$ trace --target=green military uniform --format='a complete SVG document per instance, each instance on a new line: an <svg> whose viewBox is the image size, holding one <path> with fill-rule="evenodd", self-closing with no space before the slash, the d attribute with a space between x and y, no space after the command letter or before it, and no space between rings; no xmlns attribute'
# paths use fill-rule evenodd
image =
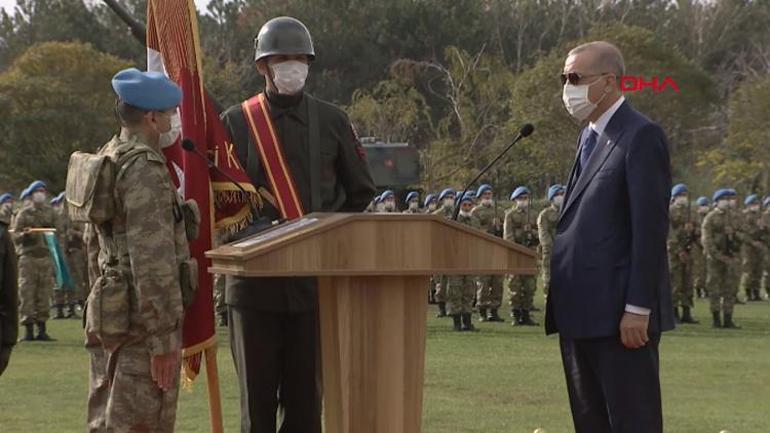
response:
<svg viewBox="0 0 770 433"><path fill-rule="evenodd" d="M693 284L692 273L693 265L692 252L695 241L694 236L694 227L689 204L682 204L672 203L669 209L670 228L667 243L672 292L672 300L675 311L675 317L680 320L687 316L686 322L691 322L690 310L693 306ZM680 307L683 311L681 317L679 311Z"/></svg>
<svg viewBox="0 0 770 433"><path fill-rule="evenodd" d="M734 225L729 210L715 208L705 217L702 227L702 244L706 255L707 273L707 279L706 284L710 299L710 308L714 319L714 324L718 327L722 322L718 319L721 311L726 322L732 323L732 317L736 296L735 287L730 280L731 269L737 265L737 242Z"/></svg>
<svg viewBox="0 0 770 433"><path fill-rule="evenodd" d="M440 275L436 275L431 279L435 282L434 301L439 305L439 310L438 317L443 317L447 316L445 309L445 303L447 302L446 295L446 286L447 284L446 277ZM451 219L453 215L453 207L442 204L439 208L432 212L433 215L438 215L448 219Z"/></svg>
<svg viewBox="0 0 770 433"><path fill-rule="evenodd" d="M39 204L30 204L21 209L14 220L13 228L18 258L19 290L21 324L27 328L26 340L30 336L33 324L37 324L39 328L38 338L46 336L45 331L45 323L49 317L50 302L54 283L54 271L51 257L42 233L23 233L26 228L56 228L56 217L52 208L46 203Z"/></svg>
<svg viewBox="0 0 770 433"><path fill-rule="evenodd" d="M497 320L497 311L500 307L502 303L503 291L503 276L499 275L486 275L478 277L477 307L482 320L486 320L485 314L487 310L491 310L488 319L493 320ZM501 218L495 206L491 204L488 205L480 204L473 208L471 214L474 219L476 228L495 236L499 235Z"/></svg>
<svg viewBox="0 0 770 433"><path fill-rule="evenodd" d="M446 277L446 298L448 314L454 318L456 323L462 322L462 329L469 330L473 327L470 322L470 318L473 308L473 300L476 293L476 277L469 275L454 275ZM457 222L470 226L477 226L478 224L472 215L458 215Z"/></svg>
<svg viewBox="0 0 770 433"><path fill-rule="evenodd" d="M8 229L10 221L10 213L0 214L0 376L4 372L9 362L11 351L16 342L18 335L18 296L17 277L16 256Z"/></svg>
<svg viewBox="0 0 770 433"><path fill-rule="evenodd" d="M84 223L74 224L69 220L67 209L63 204L54 208L57 219L57 231L58 237L70 275L73 287L54 287L54 303L57 309L57 318L67 317L71 318L76 317L75 307L83 302L85 295L88 291L87 287L87 265L83 248L82 236L84 228ZM65 317L62 309L66 306L68 310Z"/></svg>
<svg viewBox="0 0 770 433"><path fill-rule="evenodd" d="M504 218L504 239L530 248L536 248L538 243L538 236L537 229L530 219L530 213L528 209L523 209L515 206L507 211ZM509 301L515 321L514 325L525 317L529 318L529 314L533 307L533 301L536 288L537 277L533 275L512 275L507 278L509 294Z"/></svg>
<svg viewBox="0 0 770 433"><path fill-rule="evenodd" d="M746 294L746 299L750 301L757 301L761 300L761 296L760 292L764 258L766 245L763 242L763 231L761 221L761 215L760 211L753 211L749 209L744 209L741 214L738 230L741 238L741 267L740 290Z"/></svg>
<svg viewBox="0 0 770 433"><path fill-rule="evenodd" d="M540 212L537 219L538 236L541 253L541 260L540 267L544 293L546 295L548 294L550 285L550 264L552 247L556 232L560 210L556 205L551 204Z"/></svg>
<svg viewBox="0 0 770 433"><path fill-rule="evenodd" d="M693 290L696 295L701 298L707 296L706 283L706 259L704 250L701 242L702 236L701 230L703 221L707 213L699 212L695 212L693 219L694 241L691 249L692 263L693 286Z"/></svg>

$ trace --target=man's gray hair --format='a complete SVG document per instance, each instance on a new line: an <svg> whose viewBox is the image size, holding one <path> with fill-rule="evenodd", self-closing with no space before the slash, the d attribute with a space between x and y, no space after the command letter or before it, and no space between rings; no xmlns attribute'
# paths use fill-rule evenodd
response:
<svg viewBox="0 0 770 433"><path fill-rule="evenodd" d="M625 66L623 56L620 50L614 44L604 41L594 41L577 46L569 52L568 56L576 55L582 52L591 51L595 53L596 57L594 65L598 70L594 72L609 73L614 73L619 80L625 73Z"/></svg>

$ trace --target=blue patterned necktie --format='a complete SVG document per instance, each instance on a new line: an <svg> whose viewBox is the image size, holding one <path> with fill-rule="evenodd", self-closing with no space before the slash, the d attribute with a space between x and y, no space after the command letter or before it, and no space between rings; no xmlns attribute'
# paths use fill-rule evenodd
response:
<svg viewBox="0 0 770 433"><path fill-rule="evenodd" d="M585 137L581 145L580 164L581 170L585 169L589 160L591 154L596 147L598 135L595 130L589 127L589 133Z"/></svg>

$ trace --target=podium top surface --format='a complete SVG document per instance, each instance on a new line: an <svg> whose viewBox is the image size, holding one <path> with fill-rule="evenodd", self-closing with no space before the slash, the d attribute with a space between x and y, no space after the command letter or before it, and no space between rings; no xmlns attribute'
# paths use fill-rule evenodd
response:
<svg viewBox="0 0 770 433"><path fill-rule="evenodd" d="M436 215L405 214L313 213L296 220L282 224L252 236L220 247L205 253L213 261L209 272L242 276L294 276L429 275L438 274L455 275L488 274L534 274L536 270L536 253L532 250Z"/></svg>

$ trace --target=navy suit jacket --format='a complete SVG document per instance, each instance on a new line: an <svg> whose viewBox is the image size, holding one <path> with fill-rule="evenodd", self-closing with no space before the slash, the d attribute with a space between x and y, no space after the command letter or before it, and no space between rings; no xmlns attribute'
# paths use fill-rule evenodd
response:
<svg viewBox="0 0 770 433"><path fill-rule="evenodd" d="M670 162L667 139L659 126L634 109L625 101L614 113L585 166L580 170L578 156L571 173L552 249L550 289L546 309L546 330L547 334L558 333L564 338L576 339L619 336L619 326L626 304L651 309L649 332L656 333L673 329L674 324L666 245L669 225L668 211L671 187ZM587 126L580 134L588 134Z"/></svg>

